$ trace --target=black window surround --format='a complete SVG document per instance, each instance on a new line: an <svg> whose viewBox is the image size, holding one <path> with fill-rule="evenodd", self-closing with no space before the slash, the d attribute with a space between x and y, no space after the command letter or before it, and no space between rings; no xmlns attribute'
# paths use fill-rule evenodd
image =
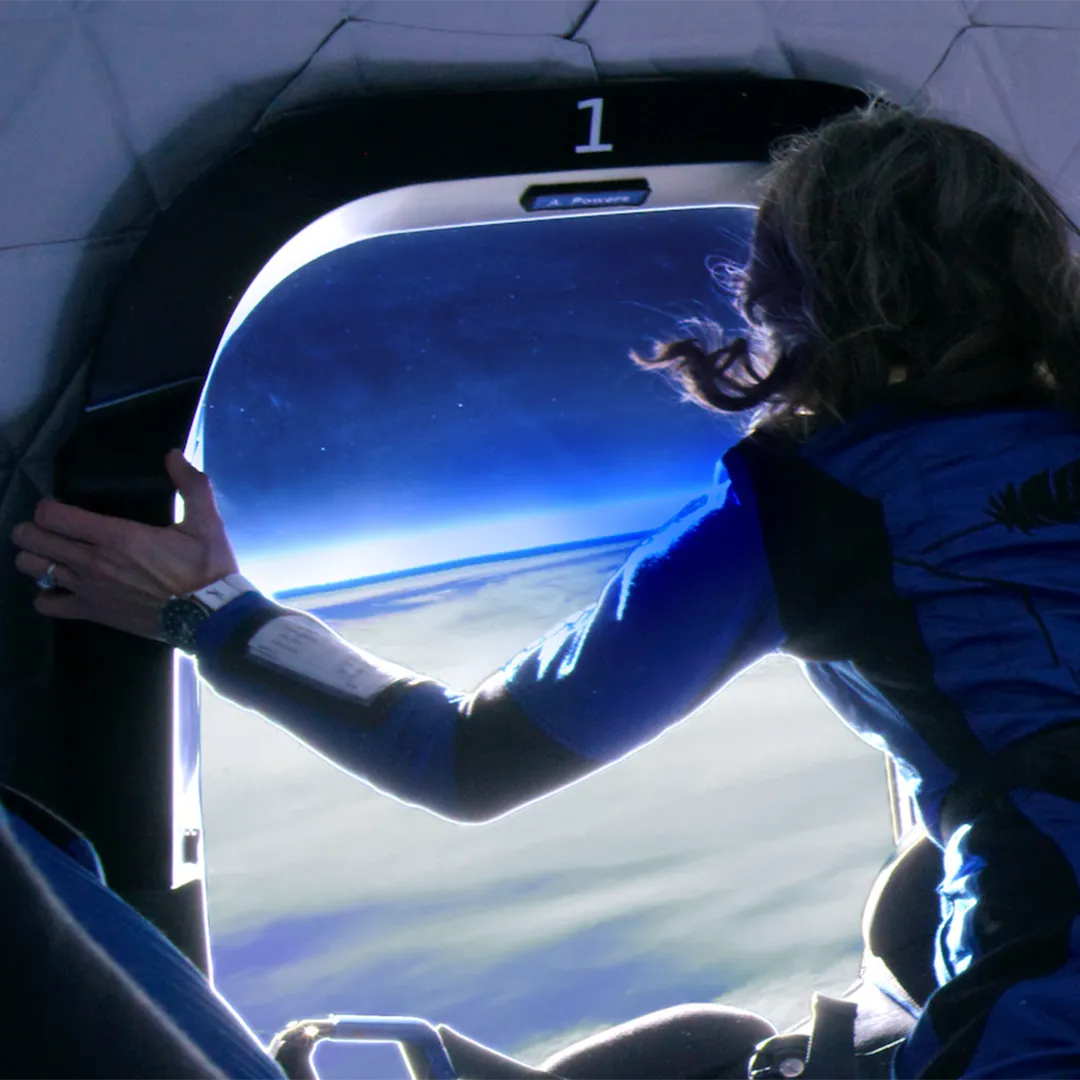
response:
<svg viewBox="0 0 1080 1080"><path fill-rule="evenodd" d="M89 509L165 526L172 522L173 494L162 465L166 451L186 440L210 363L237 303L265 264L296 234L331 210L365 196L408 185L474 178L586 170L609 171L648 166L767 161L770 143L867 103L869 95L860 89L804 80L777 80L737 73L696 79L616 82L544 89L379 96L340 102L288 116L255 136L193 185L159 216L118 286L96 342L85 412L56 461L56 495ZM62 764L62 813L96 842L112 886L173 938L205 971L209 956L202 877L172 889L174 851L202 852L174 815L173 655L165 646L87 624L57 622L53 696Z"/></svg>

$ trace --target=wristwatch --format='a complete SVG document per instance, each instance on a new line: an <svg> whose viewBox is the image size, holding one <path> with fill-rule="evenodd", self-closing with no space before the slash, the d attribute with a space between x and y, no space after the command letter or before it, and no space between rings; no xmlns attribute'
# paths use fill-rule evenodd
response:
<svg viewBox="0 0 1080 1080"><path fill-rule="evenodd" d="M229 575L193 592L173 597L166 602L159 615L159 633L164 642L189 654L194 654L195 638L199 626L212 614L242 594L257 589L254 585L238 573Z"/></svg>

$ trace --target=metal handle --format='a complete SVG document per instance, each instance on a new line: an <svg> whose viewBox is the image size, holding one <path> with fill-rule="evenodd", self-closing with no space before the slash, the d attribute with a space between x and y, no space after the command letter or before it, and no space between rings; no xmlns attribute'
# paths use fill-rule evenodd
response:
<svg viewBox="0 0 1080 1080"><path fill-rule="evenodd" d="M432 1025L420 1018L391 1016L332 1015L324 1018L290 1022L271 1042L269 1051L290 1080L318 1080L311 1058L316 1044L325 1039L337 1041L392 1042L398 1045L413 1080L457 1080L457 1076L440 1036Z"/></svg>

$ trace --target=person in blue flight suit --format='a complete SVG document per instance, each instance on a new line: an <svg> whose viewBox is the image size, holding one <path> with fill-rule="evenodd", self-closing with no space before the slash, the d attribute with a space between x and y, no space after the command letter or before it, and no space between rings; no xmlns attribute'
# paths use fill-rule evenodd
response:
<svg viewBox="0 0 1080 1080"><path fill-rule="evenodd" d="M943 849L942 914L934 961L939 986L892 1063L894 1077L1059 1077L1080 1075L1080 266L1068 247L1070 220L1033 176L989 140L962 127L878 102L774 147L748 264L730 275L751 338L719 339L707 324L636 362L674 376L698 404L750 418L746 436L724 456L720 482L639 545L590 607L520 653L469 694L350 647L315 617L280 606L242 579L207 479L173 450L166 465L185 502L185 521L166 529L110 519L47 499L15 533L18 569L40 580L39 613L88 620L187 647L214 690L270 719L349 772L385 792L459 822L489 821L614 762L686 717L757 660L780 650L803 660L807 676L846 724L895 758L929 835Z"/></svg>

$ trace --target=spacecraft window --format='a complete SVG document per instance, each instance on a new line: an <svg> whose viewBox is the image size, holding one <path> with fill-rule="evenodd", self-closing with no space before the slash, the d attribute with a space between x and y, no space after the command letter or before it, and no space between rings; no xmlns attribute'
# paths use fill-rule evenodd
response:
<svg viewBox="0 0 1080 1080"><path fill-rule="evenodd" d="M497 178L475 204L462 185L426 185L372 213L353 206L280 252L243 298L218 350L190 444L212 479L244 573L284 603L313 612L354 644L467 691L558 622L588 605L636 544L714 482L716 461L739 437L733 422L690 405L663 378L634 369L627 353L678 333L680 318L707 314L736 329L739 322L709 269L746 258L754 214L739 167L689 167L681 178L652 168L601 178L649 185L640 205L578 209L529 208L528 189L573 184L575 177ZM842 990L858 972L860 911L867 887L893 844L878 755L838 724L787 659L759 664L677 729L610 769L491 825L463 828L374 792L266 722L201 688L202 786L215 983L266 1040L291 1017L336 1012L424 1015L532 1061L585 1033L677 1002L720 999L749 1006L771 993L773 1022L798 1020L813 988ZM395 1053L327 1045L318 1052L321 1076L406 1075ZM812 857L820 931L808 935L791 897L804 907Z"/></svg>

